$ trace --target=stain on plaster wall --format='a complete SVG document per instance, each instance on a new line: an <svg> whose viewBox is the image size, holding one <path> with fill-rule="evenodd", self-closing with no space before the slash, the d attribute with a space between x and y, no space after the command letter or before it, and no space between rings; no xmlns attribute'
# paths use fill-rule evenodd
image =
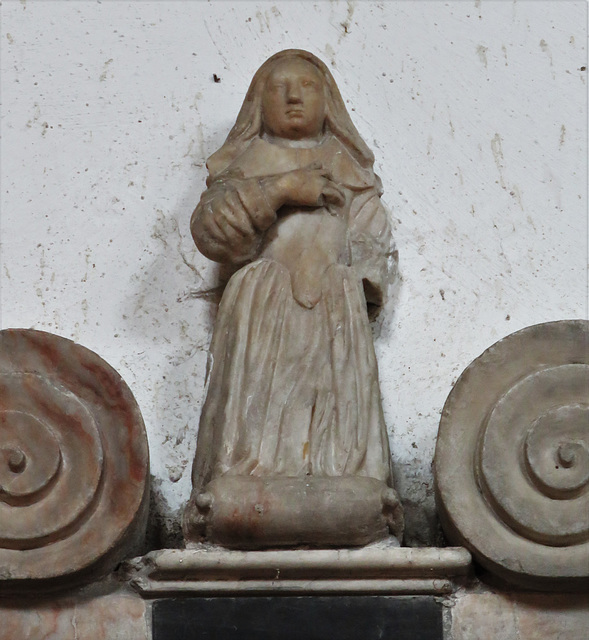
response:
<svg viewBox="0 0 589 640"><path fill-rule="evenodd" d="M479 59L486 69L488 67L487 56L488 47L482 45L478 45L476 49Z"/></svg>

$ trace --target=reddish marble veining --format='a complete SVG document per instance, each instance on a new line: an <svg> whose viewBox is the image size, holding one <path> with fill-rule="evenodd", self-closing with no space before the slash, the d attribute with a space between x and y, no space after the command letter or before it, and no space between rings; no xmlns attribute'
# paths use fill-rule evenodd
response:
<svg viewBox="0 0 589 640"><path fill-rule="evenodd" d="M144 452L138 450L135 439L137 435L137 415L129 406L129 398L130 392L122 387L123 382L120 376L107 375L103 367L99 368L92 362L81 361L81 365L92 375L92 379L101 385L100 390L101 396L109 402L109 409L117 418L117 422L124 425L126 437L125 448L126 458L129 463L129 472L132 479L137 482L143 482L145 475Z"/></svg>
<svg viewBox="0 0 589 640"><path fill-rule="evenodd" d="M149 640L145 602L141 598L125 593L116 593L92 599L81 599L77 602L72 598L25 608L0 606L0 640Z"/></svg>
<svg viewBox="0 0 589 640"><path fill-rule="evenodd" d="M19 555L8 545L0 546L0 566L7 566L7 577L16 580L65 576L84 570L106 556L116 561L139 532L144 520L144 500L148 486L149 453L142 417L132 393L117 372L93 352L64 338L40 331L11 329L0 332L0 375L22 374L23 383L11 392L32 416L51 426L57 435L63 462L58 481L41 503L31 506L31 516L38 514L50 522L57 518L58 524L49 538L45 533L44 520L37 520L41 534L19 543L19 548L27 550ZM53 511L49 514L43 505L51 506ZM8 587L0 580L0 591Z"/></svg>

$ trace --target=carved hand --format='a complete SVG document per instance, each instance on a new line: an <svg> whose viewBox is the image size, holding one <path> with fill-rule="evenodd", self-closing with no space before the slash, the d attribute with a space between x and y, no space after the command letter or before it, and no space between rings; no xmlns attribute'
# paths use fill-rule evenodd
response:
<svg viewBox="0 0 589 640"><path fill-rule="evenodd" d="M317 164L313 164L301 169L269 177L262 181L262 185L269 203L276 210L285 205L320 206L326 204L333 204L341 207L345 202L345 194L332 179L328 171Z"/></svg>

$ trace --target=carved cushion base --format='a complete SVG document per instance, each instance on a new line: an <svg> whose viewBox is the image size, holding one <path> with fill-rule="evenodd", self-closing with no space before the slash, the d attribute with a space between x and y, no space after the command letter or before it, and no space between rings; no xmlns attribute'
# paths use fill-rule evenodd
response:
<svg viewBox="0 0 589 640"><path fill-rule="evenodd" d="M189 541L201 541L205 539L229 548L252 549L306 545L319 547L352 546L365 545L388 536L390 530L399 535L402 530L402 511L395 492L383 482L374 478L354 477L306 477L260 478L248 476L225 476L211 481L202 493L193 497L193 502L188 506L185 521L185 535Z"/></svg>

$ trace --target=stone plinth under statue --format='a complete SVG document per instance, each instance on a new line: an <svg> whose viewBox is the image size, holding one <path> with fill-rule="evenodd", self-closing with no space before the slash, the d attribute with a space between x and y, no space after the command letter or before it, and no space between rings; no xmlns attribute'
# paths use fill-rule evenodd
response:
<svg viewBox="0 0 589 640"><path fill-rule="evenodd" d="M191 549L171 549L156 551L127 563L127 574L132 586L146 598L159 598L166 595L177 597L196 595L239 595L336 594L439 595L453 592L458 584L471 573L471 555L465 548L411 548L395 546L394 541L381 541L366 547L353 549L314 549L246 551L229 550L211 545L197 545Z"/></svg>
<svg viewBox="0 0 589 640"><path fill-rule="evenodd" d="M388 437L382 411L377 366L367 308L376 313L384 302L396 265L387 213L381 202L381 182L373 170L374 157L352 123L329 69L312 54L295 49L274 54L255 74L235 124L222 148L209 158L207 187L192 217L191 231L202 254L235 269L220 303L210 350L207 396L201 414L193 476L193 492L185 513L184 530L188 542L207 540L235 548L363 545L391 535L402 537L403 513L393 485Z"/></svg>

